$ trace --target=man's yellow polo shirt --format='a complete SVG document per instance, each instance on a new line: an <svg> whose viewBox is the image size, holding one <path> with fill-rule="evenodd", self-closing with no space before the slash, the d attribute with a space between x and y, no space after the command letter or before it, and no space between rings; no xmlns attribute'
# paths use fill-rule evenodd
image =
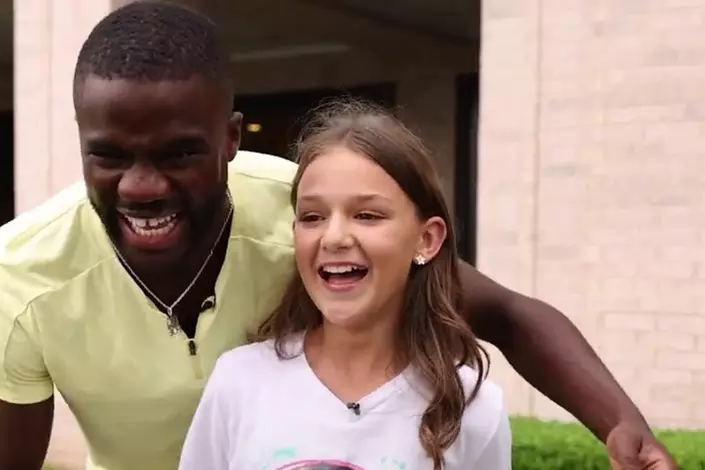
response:
<svg viewBox="0 0 705 470"><path fill-rule="evenodd" d="M169 335L165 315L150 303L117 260L98 217L87 199L83 183L70 188L38 207L0 228L0 400L21 404L41 402L51 396L56 385L77 417L90 449L88 469L123 470L176 470L181 447L207 378L220 354L244 343L249 328L257 325L273 308L293 267L292 212L289 202L290 184L297 166L289 161L267 155L240 151L230 166L229 184L235 207L226 259L216 286L216 307L201 314L196 334L197 356L191 356L185 334Z"/></svg>

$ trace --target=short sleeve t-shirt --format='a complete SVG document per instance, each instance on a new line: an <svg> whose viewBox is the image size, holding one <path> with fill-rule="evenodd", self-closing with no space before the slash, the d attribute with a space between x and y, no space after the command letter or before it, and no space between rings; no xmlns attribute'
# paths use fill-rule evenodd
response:
<svg viewBox="0 0 705 470"><path fill-rule="evenodd" d="M352 409L332 394L315 375L303 354L282 361L277 357L271 341L237 348L220 358L209 381L184 445L180 470L433 470L433 462L426 454L419 440L420 419L429 402L418 392L424 387L411 368L365 397ZM445 452L446 470L511 470L511 431L501 389L490 381L484 381L478 395L465 411L458 440ZM470 367L462 367L459 372L468 391L474 386L478 374Z"/></svg>
<svg viewBox="0 0 705 470"><path fill-rule="evenodd" d="M172 470L177 467L182 444L207 378L220 354L244 343L247 332L265 318L276 303L293 268L292 226L293 214L290 204L290 184L297 167L293 162L267 155L241 151L229 166L229 183L235 207L226 258L216 285L215 304L201 314L195 337L196 351L190 350L187 337L181 332L173 336L169 335L165 315L149 302L118 261L100 221L87 198L83 183L73 186L0 228L0 400L18 404L36 403L50 398L55 387L62 393L82 429L89 448L88 470Z"/></svg>

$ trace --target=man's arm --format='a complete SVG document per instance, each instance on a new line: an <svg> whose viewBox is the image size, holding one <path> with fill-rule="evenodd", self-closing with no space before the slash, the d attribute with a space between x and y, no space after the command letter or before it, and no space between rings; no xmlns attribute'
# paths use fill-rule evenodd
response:
<svg viewBox="0 0 705 470"><path fill-rule="evenodd" d="M639 411L573 323L559 311L543 302L516 293L496 283L465 263L461 263L460 272L464 295L465 311L469 322L479 338L492 344L500 350L515 370L535 388L576 417L602 441L606 442L609 433L622 421L647 424Z"/></svg>
<svg viewBox="0 0 705 470"><path fill-rule="evenodd" d="M8 403L0 400L0 470L40 470L43 466L46 457L52 426L54 407L54 401L52 397L44 401L34 404L20 405Z"/></svg>
<svg viewBox="0 0 705 470"><path fill-rule="evenodd" d="M7 287L9 282L0 268L0 351L0 470L40 470L46 457L53 419L54 403L53 395L54 385L46 367L40 343L40 337L30 309L22 306L11 294L13 290Z"/></svg>

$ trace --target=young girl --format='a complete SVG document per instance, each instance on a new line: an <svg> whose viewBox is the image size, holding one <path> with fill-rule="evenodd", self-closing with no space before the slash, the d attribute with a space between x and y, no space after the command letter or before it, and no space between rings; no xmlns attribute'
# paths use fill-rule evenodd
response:
<svg viewBox="0 0 705 470"><path fill-rule="evenodd" d="M228 352L220 358L210 378L185 443L180 468L184 470L507 470L511 469L511 431L500 388L485 379L487 356L456 310L460 296L453 224L437 173L422 142L389 113L370 105L352 101L333 104L319 110L294 149L300 165L292 187L295 256L297 269L275 313L258 329L258 342Z"/></svg>

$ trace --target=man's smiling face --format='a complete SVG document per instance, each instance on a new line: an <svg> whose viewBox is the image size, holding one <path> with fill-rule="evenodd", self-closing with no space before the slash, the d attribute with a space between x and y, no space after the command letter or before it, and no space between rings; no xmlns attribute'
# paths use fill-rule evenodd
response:
<svg viewBox="0 0 705 470"><path fill-rule="evenodd" d="M142 81L104 78L88 75L82 84L76 102L76 112L83 159L83 169L91 203L101 218L109 235L128 263L138 269L167 270L177 266L206 239L219 230L221 222L217 215L227 195L227 164L239 147L240 123L239 115L233 118L223 109L223 93L212 82L198 76L185 80Z"/></svg>

